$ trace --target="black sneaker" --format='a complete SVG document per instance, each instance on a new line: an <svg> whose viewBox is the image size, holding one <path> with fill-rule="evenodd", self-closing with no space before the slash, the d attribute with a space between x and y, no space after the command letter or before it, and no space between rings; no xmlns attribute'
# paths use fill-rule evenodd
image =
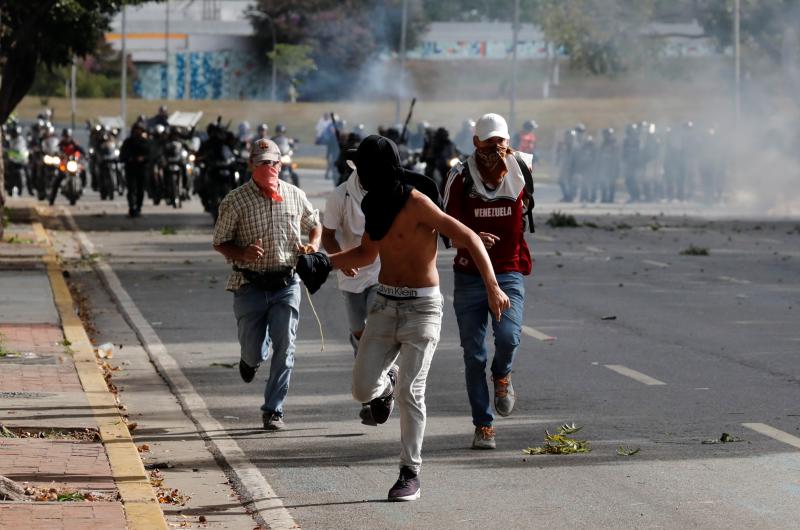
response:
<svg viewBox="0 0 800 530"><path fill-rule="evenodd" d="M370 407L372 418L376 424L382 424L387 421L393 409L394 397L394 390L397 378L397 367L393 366L388 372L387 375L390 380L391 386L390 392L388 396L376 398L370 401Z"/></svg>
<svg viewBox="0 0 800 530"><path fill-rule="evenodd" d="M377 424L372 416L371 408L369 403L363 403L360 412L359 410L359 415L362 424L370 426L376 426Z"/></svg>
<svg viewBox="0 0 800 530"><path fill-rule="evenodd" d="M388 494L388 501L413 501L419 499L421 492L419 476L408 467L404 466L400 468L400 474L398 479L394 485L390 490Z"/></svg>
<svg viewBox="0 0 800 530"><path fill-rule="evenodd" d="M270 412L265 412L262 414L263 426L264 429L270 431L279 431L285 429L285 424L283 421L282 416L276 413Z"/></svg>
<svg viewBox="0 0 800 530"><path fill-rule="evenodd" d="M239 372L241 377L244 382L249 383L254 379L258 366L254 367L251 367L242 360L240 360L239 365Z"/></svg>

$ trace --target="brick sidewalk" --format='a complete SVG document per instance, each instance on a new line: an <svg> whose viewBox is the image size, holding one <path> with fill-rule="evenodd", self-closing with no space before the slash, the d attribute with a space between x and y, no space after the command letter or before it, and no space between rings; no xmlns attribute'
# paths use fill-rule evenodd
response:
<svg viewBox="0 0 800 530"><path fill-rule="evenodd" d="M0 437L0 474L24 486L56 489L61 493L98 492L114 499L118 493L105 447L101 443L75 439L64 439L63 432L97 428L95 412L89 405L63 334L45 269L24 267L18 257L42 255L41 247L34 244L0 244L0 351L4 352L0 357L0 423L10 429L41 430L47 433L47 439ZM123 503L106 501L40 502L0 502L0 529L62 530L113 530L127 528ZM28 234L17 229L13 232Z"/></svg>
<svg viewBox="0 0 800 530"><path fill-rule="evenodd" d="M0 503L0 528L12 530L104 530L125 528L125 519L122 504L117 502L112 503L102 502L77 504L73 503Z"/></svg>

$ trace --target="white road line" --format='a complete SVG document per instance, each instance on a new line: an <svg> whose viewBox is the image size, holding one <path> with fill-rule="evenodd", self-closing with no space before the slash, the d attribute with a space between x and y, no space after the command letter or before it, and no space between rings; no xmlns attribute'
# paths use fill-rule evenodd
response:
<svg viewBox="0 0 800 530"><path fill-rule="evenodd" d="M652 386L657 385L666 385L666 383L624 366L620 365L603 365L607 368L621 375L628 377L644 384Z"/></svg>
<svg viewBox="0 0 800 530"><path fill-rule="evenodd" d="M556 340L556 338L548 335L529 326L523 325L522 328L523 333L538 340L545 342L552 342Z"/></svg>
<svg viewBox="0 0 800 530"><path fill-rule="evenodd" d="M769 437L794 447L800 449L800 438L762 423L742 423L742 426Z"/></svg>
<svg viewBox="0 0 800 530"><path fill-rule="evenodd" d="M591 246L586 246L586 248L589 252L596 253L602 253L605 252L601 249L597 247Z"/></svg>
<svg viewBox="0 0 800 530"><path fill-rule="evenodd" d="M666 263L661 262L652 260L642 260L642 263L654 266L660 268L668 268L670 265Z"/></svg>
<svg viewBox="0 0 800 530"><path fill-rule="evenodd" d="M751 284L751 282L747 280L742 280L731 277L725 276L718 276L717 279L728 282L743 285Z"/></svg>
<svg viewBox="0 0 800 530"><path fill-rule="evenodd" d="M287 529L299 528L279 497L261 473L219 422L211 415L204 401L184 374L175 358L171 355L133 301L108 263L97 259L93 265L113 297L125 318L134 330L148 355L179 401L185 414L194 422L216 460L224 462L223 469L232 480L247 510L252 513L257 523L271 529ZM94 245L85 233L79 229L68 209L61 209L70 227L77 236L85 254L95 254ZM214 437L208 436L213 431Z"/></svg>

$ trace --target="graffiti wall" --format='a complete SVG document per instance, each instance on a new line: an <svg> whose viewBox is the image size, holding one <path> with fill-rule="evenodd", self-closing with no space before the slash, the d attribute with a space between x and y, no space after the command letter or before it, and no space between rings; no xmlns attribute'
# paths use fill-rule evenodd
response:
<svg viewBox="0 0 800 530"><path fill-rule="evenodd" d="M138 78L134 84L135 93L145 99L268 99L270 95L270 74L268 70L259 65L255 54L241 51L216 51L212 52L184 52L171 55L168 71L164 64L152 63L137 63Z"/></svg>

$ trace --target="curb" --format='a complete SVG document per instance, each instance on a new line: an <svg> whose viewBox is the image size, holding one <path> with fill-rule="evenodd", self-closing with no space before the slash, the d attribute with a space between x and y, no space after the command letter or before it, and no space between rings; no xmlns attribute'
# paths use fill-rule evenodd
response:
<svg viewBox="0 0 800 530"><path fill-rule="evenodd" d="M52 241L40 220L34 220L31 224L38 241L45 246L46 254L42 259L45 265L65 338L71 343L73 358L79 379L95 418L103 445L106 451L111 466L112 476L119 492L124 508L127 526L131 530L167 529L167 524L161 508L150 483L139 454L114 398L109 391L96 362L93 347L79 317L75 313L73 300L57 258ZM40 219L38 212L33 210L33 219Z"/></svg>

